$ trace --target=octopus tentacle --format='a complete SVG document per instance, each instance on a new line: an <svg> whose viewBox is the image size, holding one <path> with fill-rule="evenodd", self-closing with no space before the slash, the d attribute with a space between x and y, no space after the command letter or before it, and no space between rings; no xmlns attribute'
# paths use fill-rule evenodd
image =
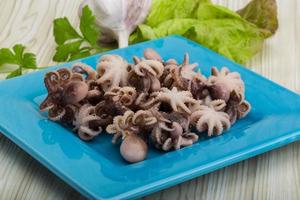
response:
<svg viewBox="0 0 300 200"><path fill-rule="evenodd" d="M214 108L206 106L201 106L198 111L195 112L191 115L191 119L194 124L196 124L196 128L201 132L207 130L209 136L216 134L218 135L222 133L224 129L225 130L226 130L230 128L230 122L228 114L221 111L216 111Z"/></svg>
<svg viewBox="0 0 300 200"><path fill-rule="evenodd" d="M86 64L79 62L75 64L72 67L72 72L81 74L85 74L86 76L86 80L96 80L97 76L97 72L90 66Z"/></svg>

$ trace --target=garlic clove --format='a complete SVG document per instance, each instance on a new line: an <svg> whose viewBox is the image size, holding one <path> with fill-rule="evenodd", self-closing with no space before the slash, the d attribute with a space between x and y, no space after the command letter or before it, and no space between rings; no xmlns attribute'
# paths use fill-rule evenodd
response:
<svg viewBox="0 0 300 200"><path fill-rule="evenodd" d="M96 24L100 27L101 35L100 42L111 42L117 40L120 48L128 46L128 39L130 34L134 31L136 27L144 21L149 11L151 6L152 0L91 0L84 0L81 5L79 11L80 15L82 8L87 4L93 12L96 18Z"/></svg>
<svg viewBox="0 0 300 200"><path fill-rule="evenodd" d="M139 136L133 135L129 135L127 136L126 136L122 143L120 147L120 152L123 158L128 162L133 163L141 161L145 159L147 155L148 148L145 142Z"/></svg>

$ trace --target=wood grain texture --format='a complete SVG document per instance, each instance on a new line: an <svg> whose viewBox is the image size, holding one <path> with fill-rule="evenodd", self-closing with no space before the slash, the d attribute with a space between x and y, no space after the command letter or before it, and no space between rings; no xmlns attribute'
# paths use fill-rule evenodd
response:
<svg viewBox="0 0 300 200"><path fill-rule="evenodd" d="M296 142L287 146L244 161L162 191L152 194L144 198L148 200L157 199L228 199L232 200L249 199L300 199L300 143ZM16 43L24 43L29 50L36 53L38 62L42 67L56 64L51 61L55 49L55 45L52 30L52 22L55 17L67 16L72 24L79 25L77 13L80 1L75 0L0 0L0 47L10 47ZM0 133L0 199L85 199L79 194L2 135ZM265 42L263 51L252 59L247 65L253 70L292 90L300 91L300 38L300 2L296 0L278 0L280 27L275 36ZM245 5L249 0L213 0L217 3L236 10Z"/></svg>

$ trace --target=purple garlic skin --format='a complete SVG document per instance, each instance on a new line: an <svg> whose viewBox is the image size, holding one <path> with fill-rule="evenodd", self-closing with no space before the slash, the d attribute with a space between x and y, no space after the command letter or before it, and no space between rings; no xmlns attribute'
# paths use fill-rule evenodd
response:
<svg viewBox="0 0 300 200"><path fill-rule="evenodd" d="M133 135L129 135L127 136L126 136L122 143L120 147L120 152L122 156L127 162L132 163L139 162L143 160L145 160L146 156L147 156L148 148L145 142L138 136Z"/></svg>

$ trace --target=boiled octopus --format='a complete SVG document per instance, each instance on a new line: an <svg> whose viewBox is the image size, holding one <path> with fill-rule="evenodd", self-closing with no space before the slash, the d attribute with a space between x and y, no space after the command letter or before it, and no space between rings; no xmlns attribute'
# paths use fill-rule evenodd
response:
<svg viewBox="0 0 300 200"><path fill-rule="evenodd" d="M146 159L149 146L153 146L159 150L164 151L177 150L195 144L199 138L199 134L206 134L210 136L217 136L228 130L238 120L247 116L251 109L251 105L246 99L244 83L239 72L231 72L227 67L218 68L212 67L210 76L206 77L198 68L198 63L190 63L189 54L185 54L182 63L170 58L166 59L153 49L148 48L143 51L143 57L133 56L133 63L128 62L120 56L108 54L101 57L96 65L96 69L84 63L75 63L70 69L63 68L45 74L44 81L48 94L46 98L40 105L41 112L48 111L48 118L70 127L82 140L91 140L99 135L108 133L112 135L112 143L120 147L120 154L128 163L134 163Z"/></svg>

